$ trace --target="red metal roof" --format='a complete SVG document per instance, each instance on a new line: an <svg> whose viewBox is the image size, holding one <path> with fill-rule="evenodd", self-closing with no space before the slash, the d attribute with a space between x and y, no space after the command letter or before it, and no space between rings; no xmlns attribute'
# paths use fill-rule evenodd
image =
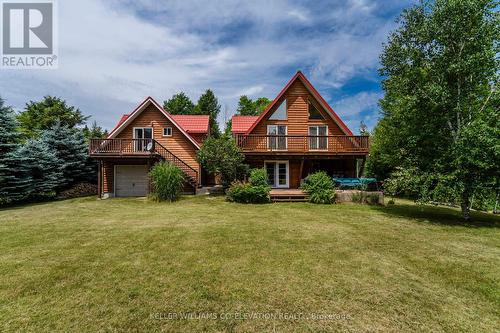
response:
<svg viewBox="0 0 500 333"><path fill-rule="evenodd" d="M301 71L297 71L297 72L287 84L273 101L251 126L250 126L246 132L246 134L250 134L255 127L269 112L285 93L295 80L299 79L316 99L319 103L323 105L332 118L339 126L343 130L346 135L354 135L350 130L319 93L312 85L309 81Z"/></svg>
<svg viewBox="0 0 500 333"><path fill-rule="evenodd" d="M232 117L232 132L235 133L245 133L259 118L259 116L246 116L236 115Z"/></svg>
<svg viewBox="0 0 500 333"><path fill-rule="evenodd" d="M171 115L171 116L179 126L180 126L188 133L208 133L209 125L209 115ZM129 114L123 114L117 124L110 133L114 132L120 125L128 119Z"/></svg>
<svg viewBox="0 0 500 333"><path fill-rule="evenodd" d="M172 115L172 118L188 133L208 133L209 129L209 115Z"/></svg>
<svg viewBox="0 0 500 333"><path fill-rule="evenodd" d="M122 115L119 121L115 127L114 127L110 133L110 134L116 130L122 123L126 121L129 116L129 114L126 114Z"/></svg>

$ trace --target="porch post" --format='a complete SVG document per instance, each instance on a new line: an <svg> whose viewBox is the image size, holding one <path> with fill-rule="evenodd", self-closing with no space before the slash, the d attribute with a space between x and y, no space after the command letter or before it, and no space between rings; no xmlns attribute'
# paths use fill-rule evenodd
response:
<svg viewBox="0 0 500 333"><path fill-rule="evenodd" d="M99 160L97 164L98 164L97 181L98 193L98 198L101 198L102 196L102 162Z"/></svg>
<svg viewBox="0 0 500 333"><path fill-rule="evenodd" d="M304 162L305 161L303 157L301 160L300 168L299 177L299 182L300 184L300 180L302 179L303 170Z"/></svg>

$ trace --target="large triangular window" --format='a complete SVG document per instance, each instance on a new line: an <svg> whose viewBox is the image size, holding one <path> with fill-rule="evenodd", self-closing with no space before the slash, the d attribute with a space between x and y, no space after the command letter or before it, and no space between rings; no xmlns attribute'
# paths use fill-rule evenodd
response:
<svg viewBox="0 0 500 333"><path fill-rule="evenodd" d="M309 119L315 120L320 119L318 120L323 120L324 118L322 115L317 109L311 102L309 102L308 109L309 115Z"/></svg>
<svg viewBox="0 0 500 333"><path fill-rule="evenodd" d="M278 107L270 117L269 119L272 120L285 120L287 119L286 100L285 98Z"/></svg>

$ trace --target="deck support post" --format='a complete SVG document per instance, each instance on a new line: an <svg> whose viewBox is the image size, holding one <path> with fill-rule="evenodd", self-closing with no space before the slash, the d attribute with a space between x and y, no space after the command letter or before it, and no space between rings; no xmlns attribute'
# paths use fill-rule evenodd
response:
<svg viewBox="0 0 500 333"><path fill-rule="evenodd" d="M302 176L304 164L305 161L303 157L301 160L299 175L301 181L302 177Z"/></svg>
<svg viewBox="0 0 500 333"><path fill-rule="evenodd" d="M98 198L100 199L102 196L102 161L99 160L97 164L98 169L97 180L97 190Z"/></svg>

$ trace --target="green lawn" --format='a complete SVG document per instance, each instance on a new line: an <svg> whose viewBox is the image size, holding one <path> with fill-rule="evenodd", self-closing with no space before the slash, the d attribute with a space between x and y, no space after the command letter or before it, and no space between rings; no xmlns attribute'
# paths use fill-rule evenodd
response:
<svg viewBox="0 0 500 333"><path fill-rule="evenodd" d="M116 199L99 201L94 198L76 199L0 210L0 331L78 331L171 331L300 332L343 331L364 332L439 331L456 332L465 331L492 332L500 328L500 218L489 215L477 215L474 225L461 225L458 211L446 208L422 207L398 200L396 206L376 207L343 204L326 206L301 203L257 205L243 205L225 202L221 197L190 197L173 204L152 203L142 199Z"/></svg>

